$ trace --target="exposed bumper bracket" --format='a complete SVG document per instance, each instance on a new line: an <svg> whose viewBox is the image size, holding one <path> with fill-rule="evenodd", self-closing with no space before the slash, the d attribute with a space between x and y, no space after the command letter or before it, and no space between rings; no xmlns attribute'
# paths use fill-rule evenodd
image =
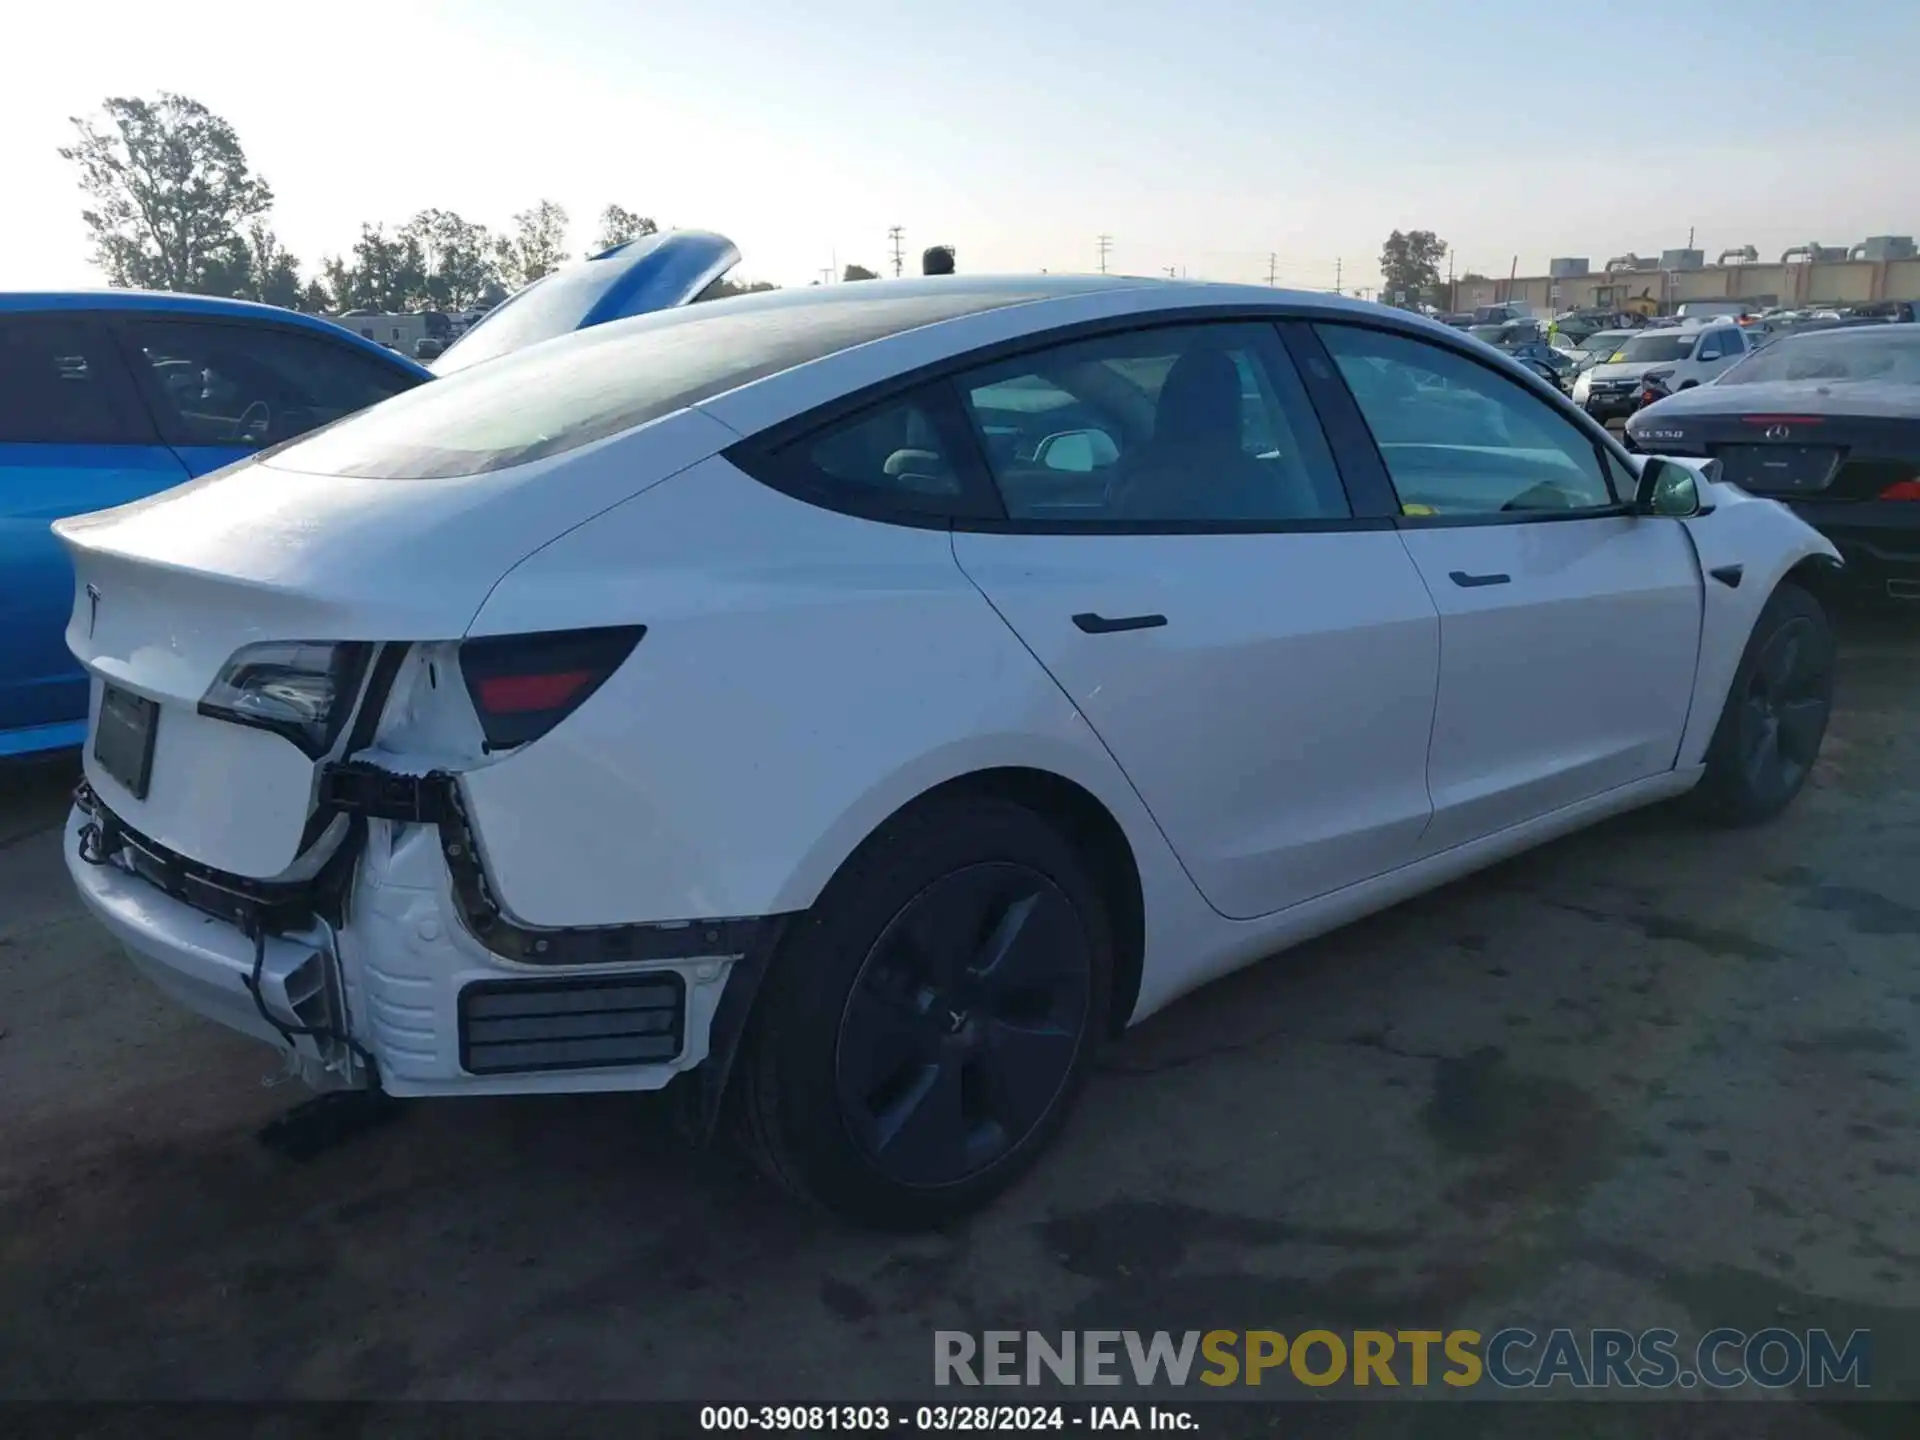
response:
<svg viewBox="0 0 1920 1440"><path fill-rule="evenodd" d="M768 920L762 917L734 917L576 927L540 927L527 924L506 911L487 875L456 776L444 770L405 776L363 761L345 761L325 767L320 782L321 802L349 814L436 827L458 912L468 931L493 954L510 960L537 965L594 965L701 958L737 958L746 955Z"/></svg>

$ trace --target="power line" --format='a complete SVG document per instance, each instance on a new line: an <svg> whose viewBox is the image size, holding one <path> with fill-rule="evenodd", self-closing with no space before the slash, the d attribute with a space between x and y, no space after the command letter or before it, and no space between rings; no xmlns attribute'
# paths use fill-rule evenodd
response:
<svg viewBox="0 0 1920 1440"><path fill-rule="evenodd" d="M1097 242L1099 262L1099 272L1103 274L1107 273L1107 258L1112 245L1112 237L1107 234L1102 234L1097 237Z"/></svg>
<svg viewBox="0 0 1920 1440"><path fill-rule="evenodd" d="M889 228L888 235L892 245L892 255L894 275L898 278L902 275L903 257L902 247L904 231L902 226L896 225Z"/></svg>

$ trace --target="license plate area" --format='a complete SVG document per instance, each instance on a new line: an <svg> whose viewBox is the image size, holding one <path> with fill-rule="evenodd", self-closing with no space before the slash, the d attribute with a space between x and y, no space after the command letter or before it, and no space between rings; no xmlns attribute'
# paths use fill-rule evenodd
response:
<svg viewBox="0 0 1920 1440"><path fill-rule="evenodd" d="M1732 445L1719 447L1715 454L1722 464L1722 478L1756 494L1790 494L1817 493L1828 488L1837 468L1839 449L1829 446L1771 445Z"/></svg>
<svg viewBox="0 0 1920 1440"><path fill-rule="evenodd" d="M103 771L127 790L134 798L144 800L149 788L159 712L159 703L108 683L104 686L93 743L93 757Z"/></svg>

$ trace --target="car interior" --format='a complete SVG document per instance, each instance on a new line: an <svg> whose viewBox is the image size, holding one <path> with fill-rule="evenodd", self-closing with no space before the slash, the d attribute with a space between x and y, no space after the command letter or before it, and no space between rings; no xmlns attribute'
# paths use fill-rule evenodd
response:
<svg viewBox="0 0 1920 1440"><path fill-rule="evenodd" d="M198 446L270 446L324 425L406 388L403 379L381 373L349 352L300 337L213 327L153 327L136 337L136 353L146 360L157 383L149 392L164 412L158 417L173 443Z"/></svg>
<svg viewBox="0 0 1920 1440"><path fill-rule="evenodd" d="M1250 350L1206 342L1179 350L1133 355L1103 353L1097 342L1031 357L965 382L967 399L1011 516L1030 520L1149 521L1303 520L1347 513L1347 501L1325 453L1311 459L1291 430L1264 369Z"/></svg>

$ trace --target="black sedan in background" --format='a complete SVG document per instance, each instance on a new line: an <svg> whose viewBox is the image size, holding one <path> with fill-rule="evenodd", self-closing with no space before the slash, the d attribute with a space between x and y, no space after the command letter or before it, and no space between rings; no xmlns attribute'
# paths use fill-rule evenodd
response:
<svg viewBox="0 0 1920 1440"><path fill-rule="evenodd" d="M1779 499L1832 540L1844 557L1849 575L1878 595L1920 601L1920 324L1906 323L1829 330L1782 337L1705 384L1648 405L1634 414L1625 427L1630 447L1640 452L1717 458L1725 479L1754 494Z"/></svg>

